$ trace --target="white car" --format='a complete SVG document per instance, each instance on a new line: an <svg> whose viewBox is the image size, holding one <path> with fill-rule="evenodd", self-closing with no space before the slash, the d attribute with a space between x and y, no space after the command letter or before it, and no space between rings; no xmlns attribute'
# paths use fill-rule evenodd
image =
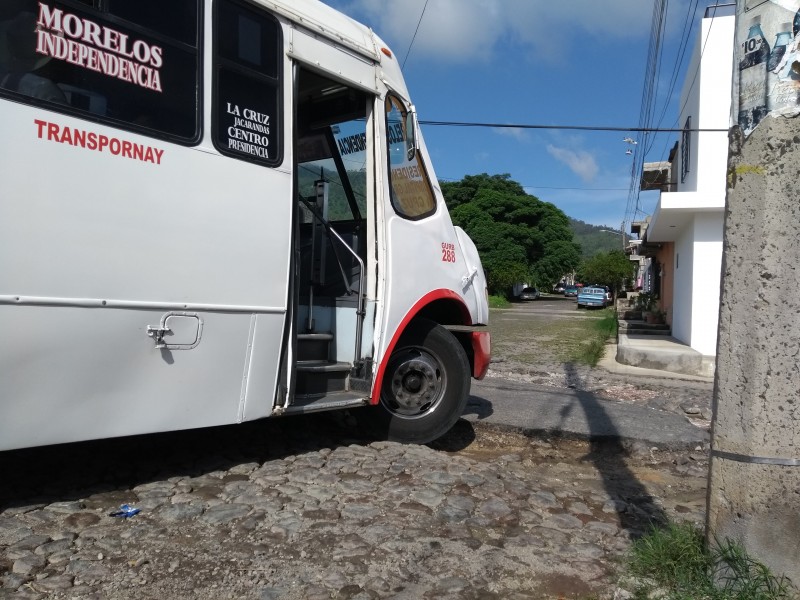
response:
<svg viewBox="0 0 800 600"><path fill-rule="evenodd" d="M536 300L540 298L540 293L538 289L534 287L525 287L520 294L520 300Z"/></svg>

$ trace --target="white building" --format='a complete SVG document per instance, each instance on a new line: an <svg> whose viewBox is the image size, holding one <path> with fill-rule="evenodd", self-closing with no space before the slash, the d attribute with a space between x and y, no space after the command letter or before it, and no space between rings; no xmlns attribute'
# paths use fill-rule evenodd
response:
<svg viewBox="0 0 800 600"><path fill-rule="evenodd" d="M679 124L685 130L671 156L666 175L663 163L644 164L643 189L661 189L660 198L645 234L645 245L656 258L662 306L675 338L706 356L716 355L728 146L735 22L733 7L711 7L706 9L681 94ZM716 129L723 131L690 131Z"/></svg>

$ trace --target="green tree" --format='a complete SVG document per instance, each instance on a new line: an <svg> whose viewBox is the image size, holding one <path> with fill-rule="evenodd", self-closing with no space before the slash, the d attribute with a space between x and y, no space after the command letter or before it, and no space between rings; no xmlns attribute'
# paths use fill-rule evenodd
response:
<svg viewBox="0 0 800 600"><path fill-rule="evenodd" d="M574 241L568 217L555 206L526 193L522 187L507 174L495 175L482 174L466 177L458 182L442 183L442 190L451 212L454 223L465 229L478 247L491 292L508 294L513 284L527 281L547 289L580 263L580 248Z"/></svg>
<svg viewBox="0 0 800 600"><path fill-rule="evenodd" d="M579 275L584 282L611 286L615 290L621 289L624 281L633 277L634 271L634 265L622 250L612 250L607 252L601 252L586 260L579 269Z"/></svg>

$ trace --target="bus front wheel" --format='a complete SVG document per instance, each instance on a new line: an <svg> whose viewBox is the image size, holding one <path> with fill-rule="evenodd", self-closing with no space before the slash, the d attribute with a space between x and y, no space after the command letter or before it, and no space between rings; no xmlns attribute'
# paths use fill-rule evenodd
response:
<svg viewBox="0 0 800 600"><path fill-rule="evenodd" d="M470 386L470 367L465 351L456 338L443 327L431 321L421 319L412 324L403 334L389 359L383 379L380 400L377 406L363 409L371 433L388 440L405 443L428 443L444 435L455 423L463 413L468 399Z"/></svg>

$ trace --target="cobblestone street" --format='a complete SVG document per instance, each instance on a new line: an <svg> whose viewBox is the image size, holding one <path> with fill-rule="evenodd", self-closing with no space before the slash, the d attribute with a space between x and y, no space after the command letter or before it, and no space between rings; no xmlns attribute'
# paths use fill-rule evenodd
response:
<svg viewBox="0 0 800 600"><path fill-rule="evenodd" d="M706 452L673 453L651 448L624 449L617 444L530 439L461 421L447 437L430 447L358 440L344 421L321 416L2 453L0 465L5 480L0 500L0 598L254 598L258 599L397 598L611 598L615 590L615 563L649 521L670 517L702 522L705 500ZM142 510L130 519L108 516L125 503Z"/></svg>
<svg viewBox="0 0 800 600"><path fill-rule="evenodd" d="M524 435L522 414L516 425L497 426L484 416L502 408L480 397L488 388L475 384L468 408L479 418L459 421L450 433L430 446L408 446L360 438L351 417L334 413L254 422L235 426L107 440L0 453L0 584L0 598L193 599L321 600L326 599L607 599L626 596L617 587L619 559L650 523L673 519L704 522L708 443L689 448L645 443L633 439L592 442L541 432ZM705 431L710 419L711 383L664 378L622 376L599 368L562 363L538 343L542 333L520 338L517 330L527 321L514 321L515 342L499 345L487 381L531 383L529 402L592 402L607 420L610 410L640 409L649 421L671 413ZM109 516L125 503L141 511L130 519ZM563 302L525 309L561 311ZM526 362L524 352L536 352L535 364ZM499 339L512 336L501 329Z"/></svg>

